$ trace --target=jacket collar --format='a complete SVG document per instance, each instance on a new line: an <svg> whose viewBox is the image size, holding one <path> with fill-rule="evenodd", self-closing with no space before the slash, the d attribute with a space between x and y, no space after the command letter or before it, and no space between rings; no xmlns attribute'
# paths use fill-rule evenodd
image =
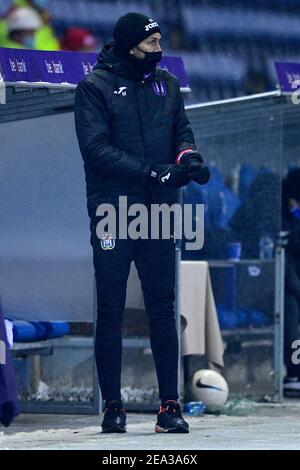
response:
<svg viewBox="0 0 300 470"><path fill-rule="evenodd" d="M146 80L150 80L153 78L153 74L156 78L157 72L147 74L143 74L137 70L131 62L125 59L120 57L115 53L114 46L114 42L112 42L103 46L103 47L98 56L97 62L93 68L93 70L104 69L109 70L116 74L132 80L138 80L136 81Z"/></svg>

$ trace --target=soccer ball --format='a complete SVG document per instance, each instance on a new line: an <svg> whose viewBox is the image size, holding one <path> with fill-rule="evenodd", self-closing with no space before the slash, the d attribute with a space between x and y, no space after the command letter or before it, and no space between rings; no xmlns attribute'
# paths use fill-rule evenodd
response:
<svg viewBox="0 0 300 470"><path fill-rule="evenodd" d="M212 370L204 369L195 372L192 378L191 383L191 392L193 399L198 401L202 401L206 406L207 411L215 411L221 408L225 403L227 399L228 395L228 386L226 381L221 374Z"/></svg>

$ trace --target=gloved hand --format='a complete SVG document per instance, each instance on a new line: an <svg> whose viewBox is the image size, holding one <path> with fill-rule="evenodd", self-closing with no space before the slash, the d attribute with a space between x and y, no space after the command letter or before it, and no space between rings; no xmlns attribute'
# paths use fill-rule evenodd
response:
<svg viewBox="0 0 300 470"><path fill-rule="evenodd" d="M205 164L201 155L196 151L190 150L188 151L182 152L179 162L180 165L185 165L187 168L188 175L192 180L201 185L205 184L209 181L210 177L210 173L208 168Z"/></svg>
<svg viewBox="0 0 300 470"><path fill-rule="evenodd" d="M191 179L188 173L186 165L177 164L179 165L171 164L154 164L151 168L149 176L152 181L156 181L162 186L172 188L179 188L188 184Z"/></svg>

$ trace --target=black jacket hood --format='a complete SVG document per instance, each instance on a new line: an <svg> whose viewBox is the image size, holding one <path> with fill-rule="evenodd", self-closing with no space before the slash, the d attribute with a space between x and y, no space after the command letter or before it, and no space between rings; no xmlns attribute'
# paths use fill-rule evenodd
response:
<svg viewBox="0 0 300 470"><path fill-rule="evenodd" d="M113 68L114 70L120 68L121 65L124 60L116 55L114 51L114 42L110 42L112 43L105 44L99 53L97 61L98 62L94 65L93 70L102 69L109 69Z"/></svg>

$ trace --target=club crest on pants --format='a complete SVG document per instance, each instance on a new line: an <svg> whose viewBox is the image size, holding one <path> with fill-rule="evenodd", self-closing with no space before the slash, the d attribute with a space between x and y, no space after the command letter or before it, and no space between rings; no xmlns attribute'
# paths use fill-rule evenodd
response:
<svg viewBox="0 0 300 470"><path fill-rule="evenodd" d="M107 234L103 236L101 240L101 248L104 250L112 250L115 246L115 240L109 235Z"/></svg>

